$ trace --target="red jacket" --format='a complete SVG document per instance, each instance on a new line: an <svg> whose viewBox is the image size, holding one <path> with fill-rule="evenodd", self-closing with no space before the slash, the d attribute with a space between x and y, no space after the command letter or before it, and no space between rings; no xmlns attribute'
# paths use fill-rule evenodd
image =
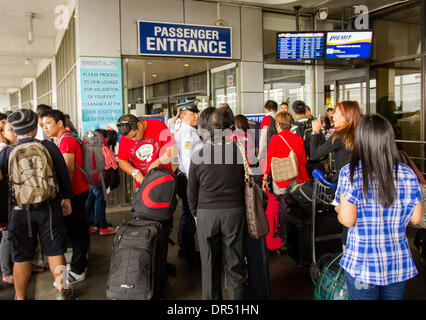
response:
<svg viewBox="0 0 426 320"><path fill-rule="evenodd" d="M306 168L306 162L307 162L305 153L304 144L302 139L299 135L291 133L289 130L283 130L277 135L272 136L267 150L267 165L266 169L265 174L269 174L271 170L271 163L272 157L281 158L287 157L291 150L279 135L283 137L293 150L297 156L298 166L298 170L299 174L294 180L300 183L302 183L309 180ZM287 181L277 182L277 186L281 188L285 188L290 184L290 180Z"/></svg>

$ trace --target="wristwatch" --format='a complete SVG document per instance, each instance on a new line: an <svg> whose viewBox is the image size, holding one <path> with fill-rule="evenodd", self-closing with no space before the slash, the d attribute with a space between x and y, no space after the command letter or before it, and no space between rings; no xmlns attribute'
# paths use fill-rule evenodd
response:
<svg viewBox="0 0 426 320"><path fill-rule="evenodd" d="M137 169L136 169L134 170L133 170L131 174L134 179L138 173L139 173L141 172Z"/></svg>

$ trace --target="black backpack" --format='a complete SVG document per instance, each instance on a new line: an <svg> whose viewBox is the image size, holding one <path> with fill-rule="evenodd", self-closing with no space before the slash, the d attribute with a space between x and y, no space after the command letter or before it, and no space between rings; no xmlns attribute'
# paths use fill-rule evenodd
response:
<svg viewBox="0 0 426 320"><path fill-rule="evenodd" d="M312 120L310 119L304 122L294 122L294 125L296 125L296 131L295 133L301 136L304 143L306 157L307 157L308 161L310 157L310 146L312 130Z"/></svg>
<svg viewBox="0 0 426 320"><path fill-rule="evenodd" d="M256 121L252 120L249 119L248 121L250 130L254 130L255 147L257 151L259 149L260 137L260 123Z"/></svg>
<svg viewBox="0 0 426 320"><path fill-rule="evenodd" d="M266 145L268 148L270 140L272 136L278 134L278 132L275 126L275 122L276 122L275 118L271 116L269 116L271 120L271 121L268 127L267 132L267 136Z"/></svg>
<svg viewBox="0 0 426 320"><path fill-rule="evenodd" d="M418 251L418 253L422 261L426 258L426 229L419 229L416 234L414 240L414 244L416 247Z"/></svg>
<svg viewBox="0 0 426 320"><path fill-rule="evenodd" d="M177 190L176 176L170 170L163 168L155 168L147 172L133 200L133 214L135 218L139 218L158 221L164 221L172 218L175 209L177 204L177 200L176 196Z"/></svg>

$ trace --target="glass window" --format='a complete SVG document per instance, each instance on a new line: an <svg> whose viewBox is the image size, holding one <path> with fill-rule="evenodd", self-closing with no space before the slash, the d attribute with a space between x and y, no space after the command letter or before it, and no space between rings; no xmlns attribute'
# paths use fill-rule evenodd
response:
<svg viewBox="0 0 426 320"><path fill-rule="evenodd" d="M212 82L214 106L219 107L221 103L228 103L234 114L238 114L237 109L237 98L236 75L236 68L231 68L221 71L212 73Z"/></svg>
<svg viewBox="0 0 426 320"><path fill-rule="evenodd" d="M422 140L421 133L421 82L420 59L415 59L408 61L400 62L376 67L372 69L370 87L370 109L372 113L376 112L381 114L391 122L395 130L395 135L397 140ZM400 143L399 147L405 150L411 156L416 157L420 157L421 149L418 145L410 143Z"/></svg>
<svg viewBox="0 0 426 320"><path fill-rule="evenodd" d="M303 100L307 105L312 106L312 93L310 89L311 85L311 71L309 68L303 69L271 69L267 67L264 70L264 103L268 100L273 100L280 104L283 102L287 102L290 106L296 100Z"/></svg>

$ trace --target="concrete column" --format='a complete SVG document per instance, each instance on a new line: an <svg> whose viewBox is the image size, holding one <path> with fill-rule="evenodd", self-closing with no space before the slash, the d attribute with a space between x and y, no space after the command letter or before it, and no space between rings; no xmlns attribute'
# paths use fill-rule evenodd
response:
<svg viewBox="0 0 426 320"><path fill-rule="evenodd" d="M315 88L315 90L313 90L313 105L312 111L311 109L312 114L316 115L324 112L325 105L324 86L324 66L322 65L315 65L314 68L314 80L315 84L313 88Z"/></svg>
<svg viewBox="0 0 426 320"><path fill-rule="evenodd" d="M251 8L241 7L241 61L239 65L240 93L240 106L239 110L244 114L255 113L259 113L263 112L263 80L263 35L262 28L263 24L262 17L262 10L257 8Z"/></svg>

